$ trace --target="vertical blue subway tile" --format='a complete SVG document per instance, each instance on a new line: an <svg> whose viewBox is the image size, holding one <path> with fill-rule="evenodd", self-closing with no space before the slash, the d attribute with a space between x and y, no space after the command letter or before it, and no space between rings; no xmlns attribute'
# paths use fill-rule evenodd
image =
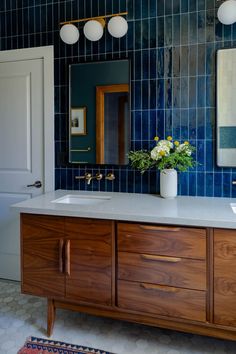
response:
<svg viewBox="0 0 236 354"><path fill-rule="evenodd" d="M131 104L132 116L131 121L132 131L131 136L133 148L153 147L153 137L157 134L162 138L168 134L181 141L188 140L197 147L195 155L200 165L179 177L179 192L184 195L236 196L236 189L231 184L232 178L236 176L236 169L227 169L216 166L216 115L215 82L216 73L215 54L217 49L236 47L236 25L224 26L217 20L217 10L220 5L213 0L176 0L172 1L158 0L109 0L89 1L79 0L75 1L33 0L0 1L0 50L5 50L54 44L55 70L55 188L87 189L84 183L74 183L74 173L84 173L88 170L83 166L76 168L68 164L68 65L71 63L131 58ZM128 34L120 39L112 38L106 29L100 41L92 43L85 38L80 27L80 41L72 46L66 45L59 38L59 22L66 20L126 11L130 12L127 17L129 26ZM129 171L129 167L115 166L116 173L119 177L113 185L105 182L91 185L90 190L102 190L145 193L157 193L159 189L159 173L152 171L141 177L138 171ZM91 165L86 167L97 173L100 167Z"/></svg>
<svg viewBox="0 0 236 354"><path fill-rule="evenodd" d="M181 15L177 14L173 16L173 45L179 45L180 43L180 16Z"/></svg>

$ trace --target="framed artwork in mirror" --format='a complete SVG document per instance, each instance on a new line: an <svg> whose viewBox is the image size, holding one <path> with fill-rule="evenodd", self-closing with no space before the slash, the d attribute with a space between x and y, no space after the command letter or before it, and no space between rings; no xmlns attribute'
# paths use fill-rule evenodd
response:
<svg viewBox="0 0 236 354"><path fill-rule="evenodd" d="M71 135L86 135L86 107L77 107L75 108L71 108L70 117L70 123Z"/></svg>

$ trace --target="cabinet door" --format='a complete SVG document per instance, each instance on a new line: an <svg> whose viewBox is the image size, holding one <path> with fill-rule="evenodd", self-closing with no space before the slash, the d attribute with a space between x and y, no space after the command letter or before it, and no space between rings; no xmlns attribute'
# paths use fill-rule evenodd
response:
<svg viewBox="0 0 236 354"><path fill-rule="evenodd" d="M22 292L34 295L52 297L56 296L63 297L64 295L65 283L65 276L62 267L62 252L64 233L64 218L44 215L39 215L23 214L21 217L21 249L22 271Z"/></svg>
<svg viewBox="0 0 236 354"><path fill-rule="evenodd" d="M216 229L214 232L214 323L219 324L236 326L236 256L236 230L224 230Z"/></svg>
<svg viewBox="0 0 236 354"><path fill-rule="evenodd" d="M112 268L111 264L112 244L112 221L89 219L71 218L66 218L65 227L68 249L66 249L66 257L68 265L66 265L67 272L66 283L66 297L68 300L102 304L105 305L111 305L111 290Z"/></svg>

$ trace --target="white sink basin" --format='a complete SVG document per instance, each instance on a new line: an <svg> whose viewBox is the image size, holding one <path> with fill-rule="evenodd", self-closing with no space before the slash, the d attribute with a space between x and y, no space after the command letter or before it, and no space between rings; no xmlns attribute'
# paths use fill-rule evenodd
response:
<svg viewBox="0 0 236 354"><path fill-rule="evenodd" d="M230 203L230 205L232 209L232 210L236 215L236 203Z"/></svg>
<svg viewBox="0 0 236 354"><path fill-rule="evenodd" d="M66 195L62 197L54 200L53 199L52 203L65 204L85 205L96 205L109 200L112 198L108 196L97 196L77 195Z"/></svg>

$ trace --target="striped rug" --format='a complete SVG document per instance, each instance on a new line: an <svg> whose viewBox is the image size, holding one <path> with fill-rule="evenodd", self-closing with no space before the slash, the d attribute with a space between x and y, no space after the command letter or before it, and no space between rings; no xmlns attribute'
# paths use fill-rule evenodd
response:
<svg viewBox="0 0 236 354"><path fill-rule="evenodd" d="M17 354L73 354L112 354L112 353L105 351L97 349L82 346L73 344L66 343L58 341L45 339L34 337L29 337L26 341L23 347L19 350Z"/></svg>

